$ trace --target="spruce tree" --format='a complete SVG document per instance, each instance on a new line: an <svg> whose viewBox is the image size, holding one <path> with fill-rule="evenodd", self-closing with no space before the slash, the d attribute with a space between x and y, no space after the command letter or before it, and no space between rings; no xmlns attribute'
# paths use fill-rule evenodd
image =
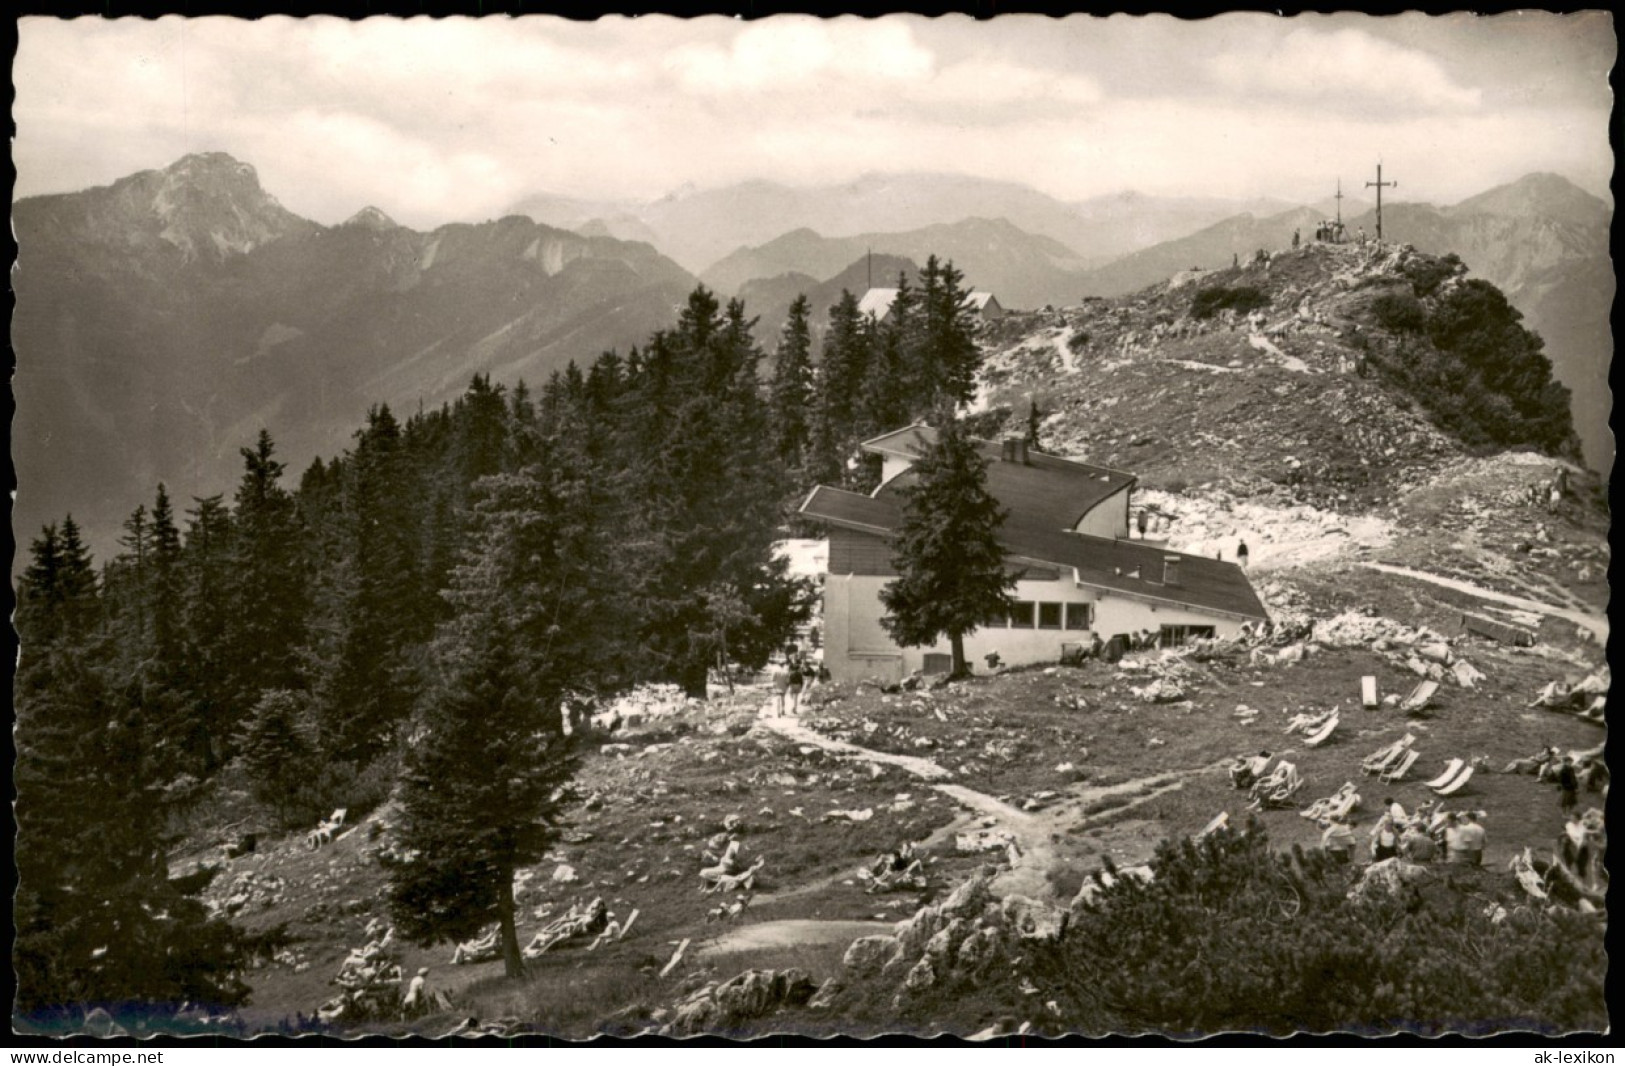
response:
<svg viewBox="0 0 1625 1066"><path fill-rule="evenodd" d="M921 377L921 392L933 406L945 400L964 405L974 397L976 369L979 363L979 350L973 338L971 313L967 303L968 291L962 286L963 275L951 262L941 263L933 254L922 271L921 326L914 364Z"/></svg>
<svg viewBox="0 0 1625 1066"><path fill-rule="evenodd" d="M911 357L911 346L915 343L918 324L918 298L905 273L899 273L897 292L884 323L867 322L872 358L867 369L858 435L865 437L891 431L908 423L917 412L913 409L927 394L920 392L920 381Z"/></svg>
<svg viewBox="0 0 1625 1066"><path fill-rule="evenodd" d="M138 702L133 704L105 674L119 672L108 644L114 635L98 624L99 602L87 553L70 518L36 542L35 555L20 584L19 630L24 649L14 690L17 718L16 804L19 882L15 904L17 1012L39 1025L75 1027L90 1007L102 1006L127 1016L132 1010L171 1013L183 999L223 1008L243 1001L247 990L236 976L242 962L239 937L223 922L209 920L194 894L202 885L169 880L162 832L165 798L155 771L154 740Z"/></svg>
<svg viewBox="0 0 1625 1066"><path fill-rule="evenodd" d="M302 643L307 591L302 565L301 529L294 500L280 482L285 465L275 458L275 445L268 431L261 430L253 447L240 449L245 468L235 496L229 597L239 608L225 613L231 689L228 698L234 720L244 714L264 689L295 687L299 681L296 650Z"/></svg>
<svg viewBox="0 0 1625 1066"><path fill-rule="evenodd" d="M812 374L808 300L803 293L793 301L778 344L772 390L773 431L778 457L787 468L793 469L801 467L809 443L813 413L811 408L814 397Z"/></svg>
<svg viewBox="0 0 1625 1066"><path fill-rule="evenodd" d="M632 576L628 604L644 638L646 677L677 683L689 694L703 699L717 648L718 611L727 598L705 592L723 587L753 612L753 623L730 631L730 649L744 665L761 666L774 643L782 642L799 596L772 550L786 481L769 440L766 404L756 381L760 351L750 339L749 322L737 301L724 310L704 287L694 290L675 330L654 337L646 353L641 379L631 391L648 399L623 434L624 492L629 508L622 518Z"/></svg>
<svg viewBox="0 0 1625 1066"><path fill-rule="evenodd" d="M391 865L391 905L397 926L408 939L424 944L468 938L495 921L508 976L523 974L514 913L513 874L540 859L557 837L563 786L573 773L577 753L562 726L561 707L567 692L601 690L622 631L599 623L614 598L604 536L574 508L581 485L572 472L549 464L487 479L475 511L470 545L446 593L454 615L441 626L431 648L432 672L407 747L401 781L402 820L398 838L411 859Z"/></svg>
<svg viewBox="0 0 1625 1066"><path fill-rule="evenodd" d="M955 420L944 416L936 443L923 452L912 468L916 480L905 488L902 523L893 543L892 564L900 576L882 588L880 598L888 613L880 621L889 634L903 646L928 646L946 634L952 648L952 675L961 676L968 672L962 639L992 617L1004 614L1016 579L1007 573L998 534L1007 513L986 490L986 462Z"/></svg>
<svg viewBox="0 0 1625 1066"><path fill-rule="evenodd" d="M209 757L214 764L230 757L230 737L238 709L235 701L228 616L235 610L231 592L235 579L231 516L219 494L194 499L194 507L189 509L180 580L182 627L181 667L185 686L192 703L192 718L207 738Z"/></svg>
<svg viewBox="0 0 1625 1066"><path fill-rule="evenodd" d="M309 778L314 751L304 729L309 709L304 694L285 690L265 691L248 715L237 745L244 767L252 782L252 791L256 799L274 812L282 826L293 826L304 813L295 802L301 784Z"/></svg>
<svg viewBox="0 0 1625 1066"><path fill-rule="evenodd" d="M819 443L838 462L846 455L857 438L861 396L869 361L869 336L858 308L858 300L851 292L843 290L840 300L829 311L829 326L824 339L818 386L819 431L825 436Z"/></svg>

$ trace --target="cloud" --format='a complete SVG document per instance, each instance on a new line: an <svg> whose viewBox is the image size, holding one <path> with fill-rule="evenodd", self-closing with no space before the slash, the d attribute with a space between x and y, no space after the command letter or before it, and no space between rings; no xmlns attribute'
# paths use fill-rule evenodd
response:
<svg viewBox="0 0 1625 1066"><path fill-rule="evenodd" d="M820 82L839 87L842 83L900 83L929 76L935 67L935 56L916 42L910 25L905 21L822 20L806 16L790 16L747 24L728 45L690 44L671 50L663 64L682 90L702 95L724 95L742 92L775 92L803 88Z"/></svg>
<svg viewBox="0 0 1625 1066"><path fill-rule="evenodd" d="M599 199L653 199L686 182L705 188L753 178L802 185L848 180L864 172L940 171L1019 181L1068 200L1117 191L1295 197L1324 195L1339 173L1349 185L1381 154L1412 197L1445 203L1533 169L1554 169L1604 189L1612 162L1606 140L1607 105L1490 105L1472 85L1530 85L1573 75L1556 59L1502 74L1479 44L1424 21L1395 43L1353 17L1307 30L1284 20L1189 23L1106 20L926 20L910 16L884 19L613 19L584 24L549 18L466 20L22 19L15 66L18 196L82 188L169 163L185 152L219 148L256 165L267 188L296 213L336 223L370 202L416 228L489 217L533 192Z"/></svg>
<svg viewBox="0 0 1625 1066"><path fill-rule="evenodd" d="M1279 99L1283 103L1301 103L1398 114L1408 110L1445 111L1472 109L1481 104L1482 91L1457 85L1434 56L1385 41L1360 30L1346 28L1328 32L1300 28L1285 35L1273 47L1234 49L1208 59L1204 67L1217 84L1240 93Z"/></svg>
<svg viewBox="0 0 1625 1066"><path fill-rule="evenodd" d="M946 103L973 107L1018 104L1037 109L1051 105L1080 106L1100 103L1106 96L1100 85L1090 77L1067 72L1024 66L1004 60L971 58L947 67L930 79L912 88L906 95L915 100Z"/></svg>

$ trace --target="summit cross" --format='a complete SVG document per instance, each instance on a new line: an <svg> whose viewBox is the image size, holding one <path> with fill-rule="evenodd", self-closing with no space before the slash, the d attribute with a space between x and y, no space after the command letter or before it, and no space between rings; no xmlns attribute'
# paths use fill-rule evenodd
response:
<svg viewBox="0 0 1625 1066"><path fill-rule="evenodd" d="M1379 161L1377 165L1377 180L1373 182L1366 182L1366 188L1376 187L1377 191L1376 198L1376 235L1379 242L1383 239L1382 216L1382 188L1387 187L1397 187L1397 182L1383 182L1382 177L1382 165Z"/></svg>

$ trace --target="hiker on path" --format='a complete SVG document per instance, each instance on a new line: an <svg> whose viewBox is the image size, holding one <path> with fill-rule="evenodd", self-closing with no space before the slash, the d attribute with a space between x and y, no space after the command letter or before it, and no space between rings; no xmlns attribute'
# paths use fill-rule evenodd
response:
<svg viewBox="0 0 1625 1066"><path fill-rule="evenodd" d="M1295 228L1292 238L1292 248L1295 250L1299 248L1301 239L1299 230Z"/></svg>
<svg viewBox="0 0 1625 1066"><path fill-rule="evenodd" d="M790 653L787 670L787 688L790 713L793 717L798 713L804 684L807 677L805 665L798 649Z"/></svg>
<svg viewBox="0 0 1625 1066"><path fill-rule="evenodd" d="M784 717L787 700L787 696L790 686L790 672L787 662L775 668L772 678L775 693L776 717Z"/></svg>
<svg viewBox="0 0 1625 1066"><path fill-rule="evenodd" d="M1246 568L1249 560L1249 550L1244 540L1238 542L1238 547L1236 552L1236 556L1238 563L1241 567Z"/></svg>

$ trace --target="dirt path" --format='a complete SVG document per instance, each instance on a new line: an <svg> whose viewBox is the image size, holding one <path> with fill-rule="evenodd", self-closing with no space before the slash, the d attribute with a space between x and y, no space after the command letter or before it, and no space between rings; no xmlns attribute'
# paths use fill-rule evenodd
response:
<svg viewBox="0 0 1625 1066"><path fill-rule="evenodd" d="M1282 350L1261 333L1254 333L1249 335L1249 344L1254 348L1264 352L1279 360L1281 365L1288 370L1304 373L1314 372L1305 361L1300 358L1286 355Z"/></svg>
<svg viewBox="0 0 1625 1066"><path fill-rule="evenodd" d="M805 947L852 941L862 937L895 932L896 923L887 921L789 919L757 923L732 929L700 944L694 954L698 959L765 949Z"/></svg>
<svg viewBox="0 0 1625 1066"><path fill-rule="evenodd" d="M1182 787L1184 778L1213 768L1209 767L1167 772L1114 785L1073 789L1057 802L1037 812L1023 811L992 796L966 786L945 781L952 773L927 759L875 751L821 735L794 718L765 717L760 724L786 737L812 745L843 757L896 766L929 782L938 791L948 796L972 815L933 835L933 839L980 825L1008 837L1018 850L1010 869L997 876L990 887L999 896L1017 895L1047 901L1056 894L1048 875L1062 864L1058 840L1073 829L1111 817ZM776 897L782 899L798 893L793 889Z"/></svg>
<svg viewBox="0 0 1625 1066"><path fill-rule="evenodd" d="M765 715L759 719L759 724L795 741L819 747L836 755L897 767L924 780L939 781L952 777L952 772L929 760L918 757L876 751L827 737L807 727L799 718Z"/></svg>
<svg viewBox="0 0 1625 1066"><path fill-rule="evenodd" d="M1609 633L1609 624L1606 618L1589 613L1495 591L1467 582L1394 565L1375 562L1364 562L1365 567L1384 573L1411 578L1449 588L1483 599L1546 615L1563 618L1593 633L1600 644L1606 646Z"/></svg>

